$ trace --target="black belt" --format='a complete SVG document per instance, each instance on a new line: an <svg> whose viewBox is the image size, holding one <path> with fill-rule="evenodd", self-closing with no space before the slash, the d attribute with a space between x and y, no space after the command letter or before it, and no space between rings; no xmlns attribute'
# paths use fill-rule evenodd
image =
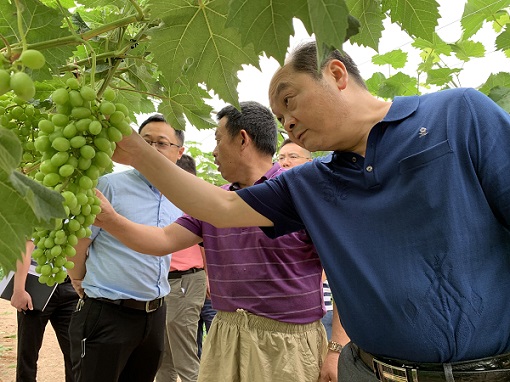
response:
<svg viewBox="0 0 510 382"><path fill-rule="evenodd" d="M379 357L374 356L358 348L358 353L360 358L374 373L379 380L383 382L446 382L450 381L461 382L506 382L510 381L510 353L474 360L457 362L449 364L435 363L415 363Z"/></svg>
<svg viewBox="0 0 510 382"><path fill-rule="evenodd" d="M125 307L137 310L141 310L148 313L153 312L163 305L164 301L164 298L160 298L149 301L140 301L132 299L121 299L115 300L104 298L93 298L96 300L108 303ZM84 299L91 298L85 295Z"/></svg>
<svg viewBox="0 0 510 382"><path fill-rule="evenodd" d="M182 271L179 270L171 271L168 273L168 279L176 279L180 278L184 275L186 275L199 272L205 270L202 268L190 268L190 269Z"/></svg>

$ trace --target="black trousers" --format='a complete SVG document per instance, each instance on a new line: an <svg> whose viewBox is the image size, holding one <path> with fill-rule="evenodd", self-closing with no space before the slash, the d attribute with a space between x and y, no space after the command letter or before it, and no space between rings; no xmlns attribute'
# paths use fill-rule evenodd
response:
<svg viewBox="0 0 510 382"><path fill-rule="evenodd" d="M69 325L72 313L78 300L78 296L72 287L71 283L67 282L57 286L55 291L44 311L34 311L18 312L17 317L18 324L17 337L17 359L16 382L35 382L36 378L38 357L47 323L50 321L55 332L62 352L64 356L66 382L74 382L71 363L70 350L70 344L68 332Z"/></svg>
<svg viewBox="0 0 510 382"><path fill-rule="evenodd" d="M165 304L155 311L150 313L87 297L83 302L82 307L73 313L69 330L71 341L71 356L74 374L76 382L152 382L161 363L161 359L164 351L164 342L166 309Z"/></svg>

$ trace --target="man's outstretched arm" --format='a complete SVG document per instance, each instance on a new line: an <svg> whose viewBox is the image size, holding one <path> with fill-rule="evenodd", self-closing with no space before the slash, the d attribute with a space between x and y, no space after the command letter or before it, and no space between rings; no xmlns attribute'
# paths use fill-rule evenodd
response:
<svg viewBox="0 0 510 382"><path fill-rule="evenodd" d="M150 226L136 223L117 213L109 202L100 191L96 190L96 194L101 201L101 213L97 215L94 225L104 229L128 247L136 251L146 254L158 256L163 256L173 252L187 248L202 241L202 239L198 236L176 223L173 223L165 227Z"/></svg>
<svg viewBox="0 0 510 382"><path fill-rule="evenodd" d="M138 170L161 192L180 209L197 219L205 221L219 228L227 227L272 226L272 222L268 219L254 210L235 193L224 190L206 182L195 176L181 169L147 144L139 134L134 133L118 142L113 158L116 162L133 166Z"/></svg>

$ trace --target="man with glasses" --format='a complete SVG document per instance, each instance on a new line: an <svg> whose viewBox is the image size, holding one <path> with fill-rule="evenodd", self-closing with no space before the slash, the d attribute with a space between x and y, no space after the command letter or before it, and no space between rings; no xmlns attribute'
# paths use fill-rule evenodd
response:
<svg viewBox="0 0 510 382"><path fill-rule="evenodd" d="M304 163L311 162L312 158L310 151L294 143L288 138L283 141L280 147L278 158L278 162L282 168L291 168Z"/></svg>
<svg viewBox="0 0 510 382"><path fill-rule="evenodd" d="M92 226L92 234L90 238L81 239L76 247L75 268L68 271L81 298L70 322L71 358L76 382L103 382L119 381L152 382L160 365L164 349L166 307L163 299L169 292L168 272L170 268L170 255L159 257L147 256L128 248L102 229ZM100 178L97 188L106 196L121 214L139 223L164 227L182 215L181 211L170 202L137 170L132 169L122 172L108 174ZM184 132L180 130L174 130L161 115L153 115L141 124L139 132L142 138L171 162L176 163L183 153Z"/></svg>

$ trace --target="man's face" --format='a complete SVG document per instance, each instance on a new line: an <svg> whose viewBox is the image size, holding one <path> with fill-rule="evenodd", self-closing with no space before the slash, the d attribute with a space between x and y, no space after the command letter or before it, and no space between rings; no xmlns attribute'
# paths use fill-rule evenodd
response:
<svg viewBox="0 0 510 382"><path fill-rule="evenodd" d="M278 157L278 161L281 167L287 168L291 168L304 163L311 161L311 155L309 151L301 147L294 143L287 143L280 149Z"/></svg>
<svg viewBox="0 0 510 382"><path fill-rule="evenodd" d="M215 133L216 146L213 151L213 155L215 159L215 163L218 167L218 170L224 179L232 183L239 181L238 172L242 166L241 148L242 146L240 134L234 137L230 136L226 128L227 117L220 118L220 120Z"/></svg>
<svg viewBox="0 0 510 382"><path fill-rule="evenodd" d="M174 163L182 156L184 149L176 136L175 131L168 123L162 122L151 122L144 126L140 134L143 138L167 158Z"/></svg>
<svg viewBox="0 0 510 382"><path fill-rule="evenodd" d="M345 112L342 107L341 92L337 86L335 77L326 72L321 80L316 80L308 74L296 72L289 66L285 66L276 72L270 83L269 97L271 109L288 133L290 139L297 144L311 151L326 150L336 150L342 137L342 122Z"/></svg>

